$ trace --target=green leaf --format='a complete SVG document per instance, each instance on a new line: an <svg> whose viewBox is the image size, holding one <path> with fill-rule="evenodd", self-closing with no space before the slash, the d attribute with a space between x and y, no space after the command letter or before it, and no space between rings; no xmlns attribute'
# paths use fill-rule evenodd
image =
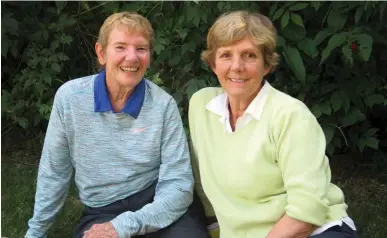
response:
<svg viewBox="0 0 387 238"><path fill-rule="evenodd" d="M8 51L11 45L11 41L5 34L3 37L2 35L1 46L1 55L4 57L6 57L8 53Z"/></svg>
<svg viewBox="0 0 387 238"><path fill-rule="evenodd" d="M13 18L7 16L7 17L2 18L2 35L5 29L12 34L16 36L18 36L19 30L19 22Z"/></svg>
<svg viewBox="0 0 387 238"><path fill-rule="evenodd" d="M19 117L21 118L17 118L17 121L18 125L25 129L27 128L29 123L27 119L23 117Z"/></svg>
<svg viewBox="0 0 387 238"><path fill-rule="evenodd" d="M292 41L296 42L300 41L305 38L305 37L307 33L305 29L305 28L295 24L292 22L290 22L286 28L282 30L282 36Z"/></svg>
<svg viewBox="0 0 387 238"><path fill-rule="evenodd" d="M385 8L387 7L387 2L384 2L380 3L380 21L382 22L384 15Z"/></svg>
<svg viewBox="0 0 387 238"><path fill-rule="evenodd" d="M312 7L314 8L316 12L317 12L321 5L321 3L316 1L312 2L311 3Z"/></svg>
<svg viewBox="0 0 387 238"><path fill-rule="evenodd" d="M346 113L347 111L348 113L348 111L350 108L350 100L348 95L344 91L340 91L340 94L342 102L342 107Z"/></svg>
<svg viewBox="0 0 387 238"><path fill-rule="evenodd" d="M289 23L290 16L289 11L286 11L284 15L282 16L281 21L281 28L284 29Z"/></svg>
<svg viewBox="0 0 387 238"><path fill-rule="evenodd" d="M73 40L73 38L71 36L67 35L62 38L62 43L64 44L68 44L69 45Z"/></svg>
<svg viewBox="0 0 387 238"><path fill-rule="evenodd" d="M318 57L318 51L316 47L316 44L314 40L309 38L305 38L297 43L297 47L301 50L307 55L312 58L315 58L317 55Z"/></svg>
<svg viewBox="0 0 387 238"><path fill-rule="evenodd" d="M347 63L352 66L353 64L353 54L349 44L345 44L347 45L343 45L342 50L342 52L344 56Z"/></svg>
<svg viewBox="0 0 387 238"><path fill-rule="evenodd" d="M182 29L178 29L178 31L177 31L182 41L183 40L184 40L188 33L188 29L186 28Z"/></svg>
<svg viewBox="0 0 387 238"><path fill-rule="evenodd" d="M277 46L281 46L281 47L285 45L286 43L285 39L281 36L278 35L277 38Z"/></svg>
<svg viewBox="0 0 387 238"><path fill-rule="evenodd" d="M273 18L274 13L277 11L278 7L278 3L275 3L271 5L269 12L269 17L270 17L272 21L274 21Z"/></svg>
<svg viewBox="0 0 387 238"><path fill-rule="evenodd" d="M198 89L197 85L189 85L186 90L186 93L188 97L188 99L190 99L194 93L198 91Z"/></svg>
<svg viewBox="0 0 387 238"><path fill-rule="evenodd" d="M60 73L61 72L61 68L60 67L57 63L53 63L51 66L51 69L56 73Z"/></svg>
<svg viewBox="0 0 387 238"><path fill-rule="evenodd" d="M356 143L361 153L362 151L363 153L366 144L365 139L361 138L360 137L357 141L357 143Z"/></svg>
<svg viewBox="0 0 387 238"><path fill-rule="evenodd" d="M324 126L323 129L326 139L326 143L329 144L332 140L335 130L335 128L331 126Z"/></svg>
<svg viewBox="0 0 387 238"><path fill-rule="evenodd" d="M60 14L67 4L67 2L65 1L55 1L55 3L57 7L57 13Z"/></svg>
<svg viewBox="0 0 387 238"><path fill-rule="evenodd" d="M331 115L332 110L330 105L330 101L325 101L325 102L321 104L320 111L321 109L322 113L328 115L328 116Z"/></svg>
<svg viewBox="0 0 387 238"><path fill-rule="evenodd" d="M331 94L331 96L330 100L333 111L333 112L337 112L342 107L343 103L342 99L341 98L340 93L339 91L335 91L335 92Z"/></svg>
<svg viewBox="0 0 387 238"><path fill-rule="evenodd" d="M192 41L191 41L187 43L184 43L183 47L182 45L182 52L184 53L188 51L195 52L196 48L196 44Z"/></svg>
<svg viewBox="0 0 387 238"><path fill-rule="evenodd" d="M316 118L319 118L322 114L321 109L320 111L320 106L318 104L314 104L311 109L312 112Z"/></svg>
<svg viewBox="0 0 387 238"><path fill-rule="evenodd" d="M327 155L331 156L334 152L334 146L331 144L327 144L326 151Z"/></svg>
<svg viewBox="0 0 387 238"><path fill-rule="evenodd" d="M290 68L294 73L297 78L302 82L305 82L305 67L302 59L298 49L294 47L288 46L283 48L283 54L287 63L288 63Z"/></svg>
<svg viewBox="0 0 387 238"><path fill-rule="evenodd" d="M328 27L335 32L342 29L344 26L347 20L348 15L341 14L339 10L333 9L332 9L329 14L327 19Z"/></svg>
<svg viewBox="0 0 387 238"><path fill-rule="evenodd" d="M161 51L165 49L164 45L159 43L156 41L155 44L154 48L157 55L159 55Z"/></svg>
<svg viewBox="0 0 387 238"><path fill-rule="evenodd" d="M47 73L45 73L44 72L43 77L44 82L49 83L47 84L51 85L52 79L51 75Z"/></svg>
<svg viewBox="0 0 387 238"><path fill-rule="evenodd" d="M365 139L365 144L369 147L374 149L377 150L379 146L379 140L373 137L368 137L370 138Z"/></svg>
<svg viewBox="0 0 387 238"><path fill-rule="evenodd" d="M296 11L304 9L309 6L309 3L297 3L295 4L288 9L291 11Z"/></svg>
<svg viewBox="0 0 387 238"><path fill-rule="evenodd" d="M322 30L316 35L315 40L315 42L317 46L322 42L329 36L333 34L329 28L326 28Z"/></svg>
<svg viewBox="0 0 387 238"><path fill-rule="evenodd" d="M364 99L366 105L370 107L372 107L377 104L383 104L385 100L385 97L383 95L379 94L371 94L373 95L368 95L365 99L365 101Z"/></svg>
<svg viewBox="0 0 387 238"><path fill-rule="evenodd" d="M300 15L294 13L290 13L291 20L296 24L300 26L304 27L303 21Z"/></svg>
<svg viewBox="0 0 387 238"><path fill-rule="evenodd" d="M341 124L345 127L356 124L357 123L365 120L365 116L358 108L352 107L346 115L342 118L341 119Z"/></svg>
<svg viewBox="0 0 387 238"><path fill-rule="evenodd" d="M364 34L360 34L355 36L354 35L355 40L359 43L359 55L364 61L368 61L372 51L373 39L370 35Z"/></svg>
<svg viewBox="0 0 387 238"><path fill-rule="evenodd" d="M343 33L334 34L330 39L327 46L322 52L321 60L320 65L329 57L332 51L336 48L340 46L346 41L348 34L347 32L341 32Z"/></svg>
<svg viewBox="0 0 387 238"><path fill-rule="evenodd" d="M163 80L159 77L159 73L154 74L151 78L151 81L157 85L159 86L163 85Z"/></svg>
<svg viewBox="0 0 387 238"><path fill-rule="evenodd" d="M187 73L191 71L194 63L194 61L191 61L191 62L187 64L184 66L183 71Z"/></svg>
<svg viewBox="0 0 387 238"><path fill-rule="evenodd" d="M275 13L273 17L272 21L274 21L280 18L283 14L285 10L286 9L282 7L278 9Z"/></svg>
<svg viewBox="0 0 387 238"><path fill-rule="evenodd" d="M355 23L358 24L359 24L359 22L362 16L364 11L362 7L358 7L356 10L355 17Z"/></svg>
<svg viewBox="0 0 387 238"><path fill-rule="evenodd" d="M365 132L363 136L366 137L373 137L371 136L375 135L375 133L380 129L376 128L371 128L366 131L368 132Z"/></svg>

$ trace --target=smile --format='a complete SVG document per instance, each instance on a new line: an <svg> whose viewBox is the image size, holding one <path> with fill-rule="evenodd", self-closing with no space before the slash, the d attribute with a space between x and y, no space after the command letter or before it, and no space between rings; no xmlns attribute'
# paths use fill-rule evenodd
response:
<svg viewBox="0 0 387 238"><path fill-rule="evenodd" d="M248 80L246 79L237 79L230 78L228 79L232 81L233 82L242 83Z"/></svg>
<svg viewBox="0 0 387 238"><path fill-rule="evenodd" d="M137 72L139 69L139 67L120 67L120 69L126 72Z"/></svg>

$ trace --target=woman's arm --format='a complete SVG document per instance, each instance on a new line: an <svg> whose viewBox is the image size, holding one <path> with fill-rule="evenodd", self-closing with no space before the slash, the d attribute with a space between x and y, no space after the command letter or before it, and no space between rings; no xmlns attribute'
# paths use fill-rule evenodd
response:
<svg viewBox="0 0 387 238"><path fill-rule="evenodd" d="M303 105L294 105L294 107L289 107L278 116L274 134L277 151L276 160L281 171L286 192L287 198L287 204L285 208L285 214L275 225L269 233L268 237L273 238L307 237L319 226L324 225L329 208L329 203L327 195L330 185L330 181L331 177L328 158L325 156L326 142L323 130L311 112Z"/></svg>
<svg viewBox="0 0 387 238"><path fill-rule="evenodd" d="M316 226L312 224L297 220L285 214L275 225L270 232L266 238L307 238L316 228Z"/></svg>

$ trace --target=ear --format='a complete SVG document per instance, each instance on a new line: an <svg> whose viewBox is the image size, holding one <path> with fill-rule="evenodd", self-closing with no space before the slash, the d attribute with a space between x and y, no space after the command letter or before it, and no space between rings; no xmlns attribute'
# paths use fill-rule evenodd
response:
<svg viewBox="0 0 387 238"><path fill-rule="evenodd" d="M105 65L106 61L104 56L104 52L105 53L103 48L101 44L97 43L95 45L95 49L99 62L101 65Z"/></svg>
<svg viewBox="0 0 387 238"><path fill-rule="evenodd" d="M270 66L266 65L264 71L264 76L268 75L267 74L271 72L272 68L272 66Z"/></svg>

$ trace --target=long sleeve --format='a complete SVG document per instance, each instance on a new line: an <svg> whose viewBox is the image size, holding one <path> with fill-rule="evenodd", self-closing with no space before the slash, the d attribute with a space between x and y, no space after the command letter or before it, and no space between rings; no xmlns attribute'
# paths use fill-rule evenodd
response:
<svg viewBox="0 0 387 238"><path fill-rule="evenodd" d="M312 113L305 107L298 106L294 109L285 110L285 114L277 116L280 118L276 128L277 146L277 153L278 163L281 169L287 196L288 204L285 209L288 216L306 222L320 226L324 224L328 211L329 200L327 196L330 185L330 171L328 159L325 155L326 141L323 131Z"/></svg>
<svg viewBox="0 0 387 238"><path fill-rule="evenodd" d="M126 212L121 214L111 221L120 238L126 238L136 235L140 235L155 231L168 226L182 216L187 210L193 199L193 179L187 142L186 137L177 106L172 97L168 104L164 119L164 123L162 132L161 155L161 162L155 196L153 202L146 205L136 212Z"/></svg>
<svg viewBox="0 0 387 238"><path fill-rule="evenodd" d="M195 139L196 137L194 133L194 127L195 119L193 110L194 104L194 97L192 97L189 105L189 117L190 139L191 137L190 143L191 159L192 167L195 183L195 190L199 197L204 207L205 211L207 217L214 217L215 213L212 206L203 189L201 182L200 176L199 163L196 152L195 143Z"/></svg>
<svg viewBox="0 0 387 238"><path fill-rule="evenodd" d="M59 89L55 97L53 106L47 130L38 172L34 211L33 217L29 220L28 224L29 228L25 236L28 238L37 238L46 237L48 229L49 229L54 221L56 215L63 206L68 193L70 181L72 176L73 169L70 160L69 149L65 131L65 126L63 120L63 109L62 98L61 100L63 90Z"/></svg>

